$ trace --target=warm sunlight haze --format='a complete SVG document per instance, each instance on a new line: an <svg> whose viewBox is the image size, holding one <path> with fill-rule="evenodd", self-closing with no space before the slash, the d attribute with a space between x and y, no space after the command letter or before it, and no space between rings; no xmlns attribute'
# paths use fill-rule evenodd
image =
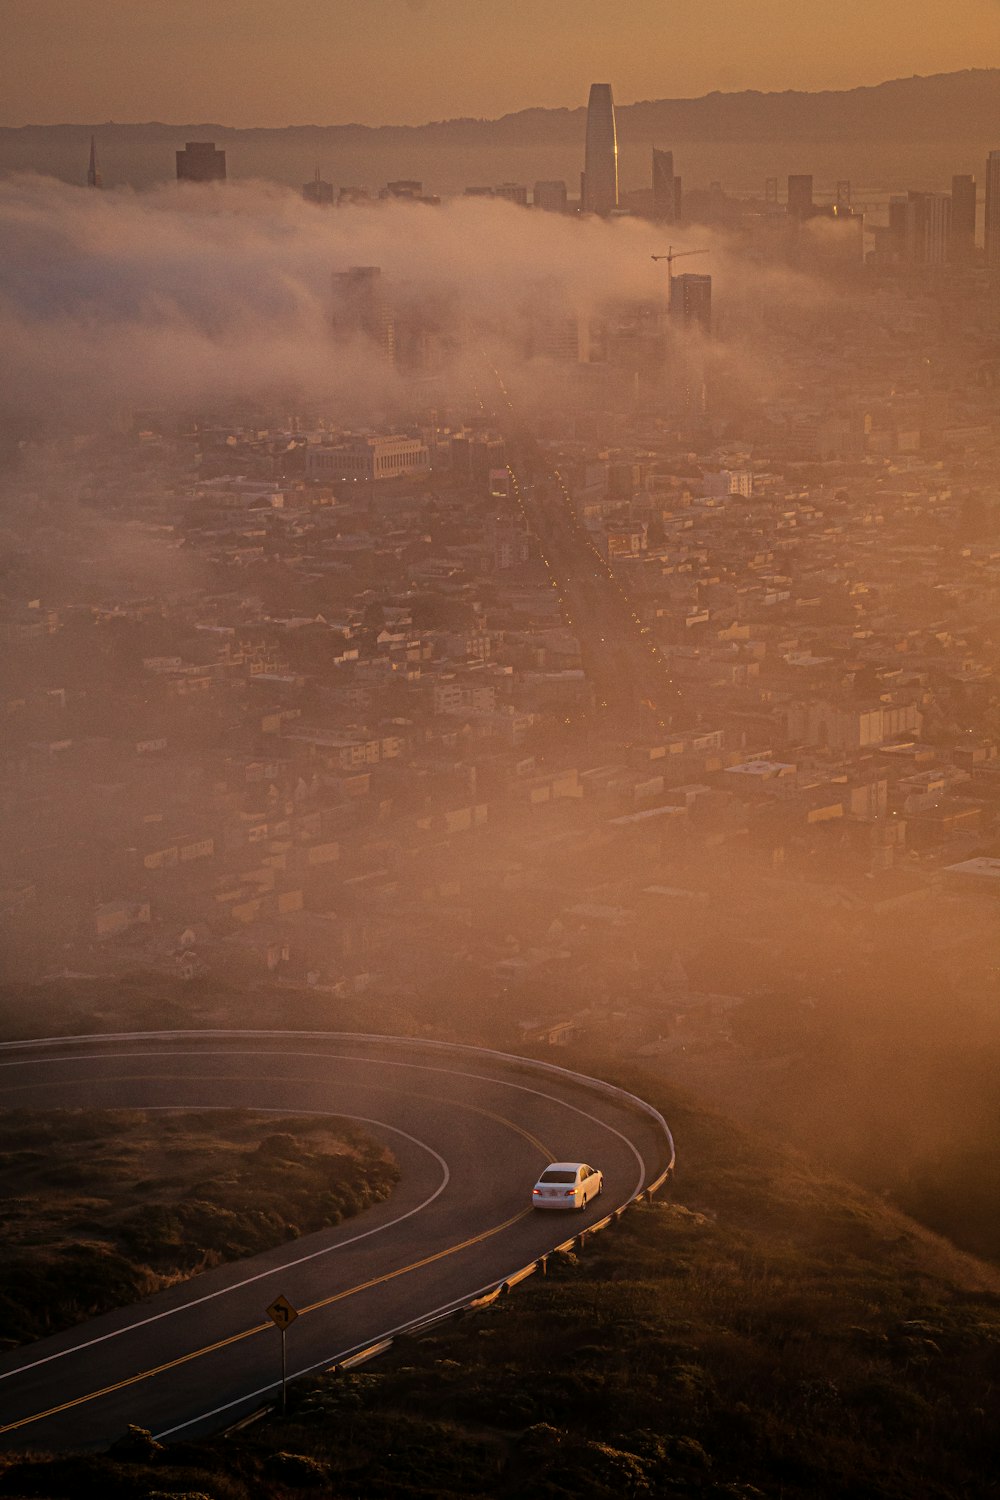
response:
<svg viewBox="0 0 1000 1500"><path fill-rule="evenodd" d="M285 0L91 0L0 0L0 124L74 121L215 121L234 126L359 123L375 125L498 115L531 107L577 108L583 79L613 76L618 102L754 89L766 91L839 89L896 77L1000 64L1000 9L994 0L844 0L837 6L802 5L795 0L703 0L698 6L648 0Z"/></svg>
<svg viewBox="0 0 1000 1500"><path fill-rule="evenodd" d="M0 0L0 1500L291 1500L303 1494L397 1500L995 1500L1000 1330L1000 3L620 0Z"/></svg>

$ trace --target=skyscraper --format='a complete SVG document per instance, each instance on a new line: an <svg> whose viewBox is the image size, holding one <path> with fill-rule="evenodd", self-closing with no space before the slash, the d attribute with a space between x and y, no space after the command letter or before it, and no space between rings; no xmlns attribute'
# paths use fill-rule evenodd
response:
<svg viewBox="0 0 1000 1500"><path fill-rule="evenodd" d="M527 205L528 191L526 185L506 181L495 188L495 197L523 206Z"/></svg>
<svg viewBox="0 0 1000 1500"><path fill-rule="evenodd" d="M540 209L551 212L565 213L567 206L567 190L565 180L541 180L535 182L533 194L533 206Z"/></svg>
<svg viewBox="0 0 1000 1500"><path fill-rule="evenodd" d="M811 174L792 174L787 179L787 213L791 217L801 220L811 217L813 212L813 178Z"/></svg>
<svg viewBox="0 0 1000 1500"><path fill-rule="evenodd" d="M995 269L1000 267L1000 150L994 150L989 153L987 164L985 198L985 259L987 267Z"/></svg>
<svg viewBox="0 0 1000 1500"><path fill-rule="evenodd" d="M387 364L394 364L396 354L395 321L385 282L379 266L355 266L346 271L333 274L333 286L335 302L333 320L335 334L346 337L362 334L376 344Z"/></svg>
<svg viewBox="0 0 1000 1500"><path fill-rule="evenodd" d="M931 193L910 190L907 195L894 195L890 198L888 229L880 236L885 248L879 253L898 265L923 266L940 266L950 259L952 235L952 196L944 193Z"/></svg>
<svg viewBox="0 0 1000 1500"><path fill-rule="evenodd" d="M88 187L100 189L103 185L102 174L98 162L96 148L96 139L93 134L91 138L89 162L87 176L87 183Z"/></svg>
<svg viewBox="0 0 1000 1500"><path fill-rule="evenodd" d="M302 190L303 196L306 201L318 206L331 206L334 201L334 188L332 184L322 179L319 166L315 170L314 179L304 185Z"/></svg>
<svg viewBox="0 0 1000 1500"><path fill-rule="evenodd" d="M677 188L678 180L675 176L672 151L664 151L653 147L652 154L652 188L653 214L656 219L670 223L675 222L678 217Z"/></svg>
<svg viewBox="0 0 1000 1500"><path fill-rule="evenodd" d="M176 152L177 181L201 182L224 181L227 176L225 151L216 149L214 142L188 142L184 149Z"/></svg>
<svg viewBox="0 0 1000 1500"><path fill-rule="evenodd" d="M912 208L912 247L911 258L917 263L927 265L942 265L947 261L951 236L951 223L952 201L948 193L910 193Z"/></svg>
<svg viewBox="0 0 1000 1500"><path fill-rule="evenodd" d="M970 264L975 257L976 213L976 179L970 175L957 175L952 177L951 204L951 229L949 259L954 264Z"/></svg>
<svg viewBox="0 0 1000 1500"><path fill-rule="evenodd" d="M896 194L890 197L888 207L888 227L885 238L889 259L896 264L903 262L908 258L909 219L911 214L908 196Z"/></svg>
<svg viewBox="0 0 1000 1500"><path fill-rule="evenodd" d="M594 83L591 87L588 104L584 171L581 188L581 206L583 211L606 216L618 208L618 152L613 98L610 84Z"/></svg>
<svg viewBox="0 0 1000 1500"><path fill-rule="evenodd" d="M710 275L684 274L670 278L669 316L676 320L685 332L697 329L707 336L711 333L712 309L712 279Z"/></svg>

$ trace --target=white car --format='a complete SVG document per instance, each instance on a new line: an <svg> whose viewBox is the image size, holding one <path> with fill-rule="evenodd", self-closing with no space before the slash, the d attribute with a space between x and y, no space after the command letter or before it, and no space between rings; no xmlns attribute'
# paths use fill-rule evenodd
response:
<svg viewBox="0 0 1000 1500"><path fill-rule="evenodd" d="M603 1192L603 1173L587 1164L574 1162L553 1162L546 1167L533 1188L532 1203L535 1208L550 1209L585 1209L588 1203Z"/></svg>

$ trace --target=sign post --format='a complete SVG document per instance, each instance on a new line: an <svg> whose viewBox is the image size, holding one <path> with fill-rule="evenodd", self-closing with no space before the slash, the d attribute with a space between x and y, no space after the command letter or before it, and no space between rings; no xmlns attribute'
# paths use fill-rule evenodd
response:
<svg viewBox="0 0 1000 1500"><path fill-rule="evenodd" d="M267 1314L279 1329L281 1337L281 1416L286 1414L286 1392L287 1376L286 1353L286 1335L288 1326L299 1316L298 1310L281 1294L266 1310Z"/></svg>

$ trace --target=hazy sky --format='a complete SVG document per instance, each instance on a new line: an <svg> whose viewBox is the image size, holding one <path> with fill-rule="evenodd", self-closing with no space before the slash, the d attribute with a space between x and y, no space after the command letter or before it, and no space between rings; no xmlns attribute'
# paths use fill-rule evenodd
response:
<svg viewBox="0 0 1000 1500"><path fill-rule="evenodd" d="M805 0L0 0L0 123L139 121L249 125L418 122L466 114L490 117L531 105L572 106L584 103L591 80L611 80L619 104L646 98L696 96L717 89L839 88L896 77L1000 64L1000 0L843 0L821 6Z"/></svg>

